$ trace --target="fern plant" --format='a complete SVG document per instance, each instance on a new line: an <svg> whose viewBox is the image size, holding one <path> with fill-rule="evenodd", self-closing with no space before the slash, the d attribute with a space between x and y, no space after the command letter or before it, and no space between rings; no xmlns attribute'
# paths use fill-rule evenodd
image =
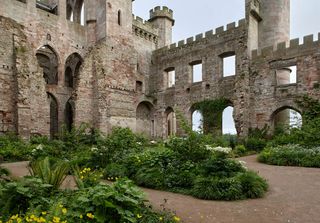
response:
<svg viewBox="0 0 320 223"><path fill-rule="evenodd" d="M53 189L59 189L61 185L65 179L69 170L69 164L65 162L58 162L52 165L49 159L49 157L46 157L46 158L42 160L38 160L31 163L30 163L29 167L29 171L32 176L40 178L44 183L49 184L53 186Z"/></svg>

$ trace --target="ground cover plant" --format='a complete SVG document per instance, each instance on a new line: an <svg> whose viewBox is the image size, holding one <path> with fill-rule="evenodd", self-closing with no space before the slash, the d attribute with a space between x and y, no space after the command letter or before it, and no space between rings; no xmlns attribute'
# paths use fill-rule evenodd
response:
<svg viewBox="0 0 320 223"><path fill-rule="evenodd" d="M315 167L320 168L320 147L306 148L302 146L298 145L284 145L282 146L278 146L267 148L260 153L257 159L261 162L274 165L285 166L292 166L311 167Z"/></svg>
<svg viewBox="0 0 320 223"><path fill-rule="evenodd" d="M0 222L10 222L14 223L21 222L71 222L69 223L94 222L100 223L109 222L120 223L124 222L141 223L153 223L162 222L171 223L180 221L180 218L169 212L155 212L146 203L144 195L141 190L134 185L132 181L124 178L116 181L111 185L101 183L99 175L89 168L86 168L78 171L75 167L76 174L77 190L67 190L56 187L54 183L57 182L57 185L61 185L61 181L55 181L51 184L47 176L41 174L45 171L50 172L51 179L56 179L60 178L61 174L59 170L65 169L65 162L51 164L47 159L33 162L33 176L25 177L18 180L6 182L0 180Z"/></svg>
<svg viewBox="0 0 320 223"><path fill-rule="evenodd" d="M97 131L90 129L86 124L69 132L64 130L55 140L50 140L44 137L35 137L23 145L29 148L27 156L32 161L42 160L41 168L32 167L32 171L45 175L49 175L58 171L55 166L50 167L54 172L42 167L52 163L60 163L56 160L64 160L72 165L92 170L98 170L105 179L115 181L127 177L138 185L151 188L188 194L202 199L231 200L262 197L267 189L267 182L255 173L249 171L232 157L247 153L245 146L239 144L235 136L221 136L201 134L193 131L183 117L177 114L182 126L186 133L184 137L172 137L164 141L155 142L133 133L129 128L114 128L110 135L104 136ZM48 179L44 178L44 183L53 185L58 179L51 177ZM64 172L73 170L64 168ZM78 178L84 177L83 172Z"/></svg>

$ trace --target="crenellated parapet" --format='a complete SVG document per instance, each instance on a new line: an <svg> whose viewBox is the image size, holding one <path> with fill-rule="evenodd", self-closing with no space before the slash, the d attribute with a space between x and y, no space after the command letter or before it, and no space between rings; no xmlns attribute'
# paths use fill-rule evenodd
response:
<svg viewBox="0 0 320 223"><path fill-rule="evenodd" d="M286 55L298 56L310 53L310 51L314 51L320 48L320 32L318 35L318 40L314 40L314 36L312 35L304 36L303 38L303 42L304 43L300 44L300 39L298 38L290 40L289 45L285 42L278 43L276 46L271 46L267 47L257 50L253 50L252 53L252 59L267 58L277 58Z"/></svg>
<svg viewBox="0 0 320 223"><path fill-rule="evenodd" d="M146 21L145 22L142 18L133 15L133 33L137 36L145 39L155 43L156 44L158 40L158 30L154 28L152 24L150 22Z"/></svg>
<svg viewBox="0 0 320 223"><path fill-rule="evenodd" d="M243 28L245 28L246 24L246 19L242 19L238 21L238 24L235 22L229 24L228 23L226 27L222 26L215 29L215 32L214 30L210 30L204 33L201 33L195 36L185 39L187 40L182 40L178 42L161 48L155 51L155 53L164 53L168 52L168 53L189 47L202 42L213 39L221 39L227 35L234 33Z"/></svg>
<svg viewBox="0 0 320 223"><path fill-rule="evenodd" d="M150 10L150 17L149 21L151 22L156 19L159 18L166 18L172 21L172 25L174 25L173 12L174 11L168 8L169 7L164 6L162 7L158 6L153 9Z"/></svg>

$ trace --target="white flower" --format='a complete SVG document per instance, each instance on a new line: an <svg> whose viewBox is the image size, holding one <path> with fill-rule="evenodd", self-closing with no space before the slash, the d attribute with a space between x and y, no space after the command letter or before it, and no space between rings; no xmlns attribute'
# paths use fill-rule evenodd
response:
<svg viewBox="0 0 320 223"><path fill-rule="evenodd" d="M43 146L44 145L40 144L36 147L36 150L43 150Z"/></svg>
<svg viewBox="0 0 320 223"><path fill-rule="evenodd" d="M141 142L137 142L138 145L142 145L142 143Z"/></svg>
<svg viewBox="0 0 320 223"><path fill-rule="evenodd" d="M223 147L217 146L219 147L213 147L209 145L206 145L206 149L213 152L218 152L227 153L227 154L231 152L232 150L232 148L227 147Z"/></svg>
<svg viewBox="0 0 320 223"><path fill-rule="evenodd" d="M156 144L156 141L153 140L149 142L152 144Z"/></svg>
<svg viewBox="0 0 320 223"><path fill-rule="evenodd" d="M239 160L239 162L244 169L248 169L246 166L246 162L245 161Z"/></svg>
<svg viewBox="0 0 320 223"><path fill-rule="evenodd" d="M98 151L98 148L94 147L93 148L92 146L91 151L94 152Z"/></svg>

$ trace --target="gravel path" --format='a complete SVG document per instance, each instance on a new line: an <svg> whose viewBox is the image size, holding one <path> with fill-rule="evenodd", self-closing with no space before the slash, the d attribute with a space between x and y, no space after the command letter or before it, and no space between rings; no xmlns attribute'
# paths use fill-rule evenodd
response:
<svg viewBox="0 0 320 223"><path fill-rule="evenodd" d="M160 208L166 199L165 207L175 212L185 223L230 223L234 222L239 223L316 223L320 222L320 169L310 168L270 166L256 162L256 156L248 156L240 159L247 162L247 167L257 172L268 180L270 188L264 198L249 200L232 202L210 201L199 200L191 197L172 193L147 189L144 189L148 198L155 208ZM13 175L19 177L27 174L26 166L26 162L6 164L4 166L11 170ZM66 182L68 186L72 182Z"/></svg>

